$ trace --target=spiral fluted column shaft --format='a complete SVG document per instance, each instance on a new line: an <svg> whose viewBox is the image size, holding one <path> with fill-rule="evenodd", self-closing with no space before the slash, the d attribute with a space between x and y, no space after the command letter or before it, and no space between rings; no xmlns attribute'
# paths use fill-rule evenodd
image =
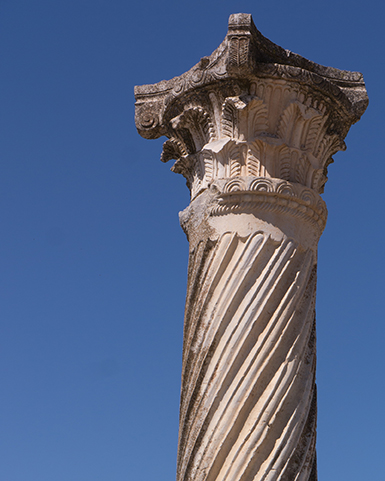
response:
<svg viewBox="0 0 385 481"><path fill-rule="evenodd" d="M277 229L272 233L268 223L247 214L247 204L244 213L222 215L219 224L212 198L206 195L195 203L206 204L205 212L211 212L202 220L193 203L180 217L187 234L190 228L203 239L192 243L190 252L184 338L177 481L213 481L316 480L315 433L316 416L315 373L316 354L315 345L316 253L312 247L302 245L294 238ZM241 224L249 225L249 232L239 228Z"/></svg>
<svg viewBox="0 0 385 481"><path fill-rule="evenodd" d="M345 149L344 139L351 125L359 120L368 102L362 75L319 65L272 43L258 32L249 14L230 15L227 37L214 52L181 76L152 85L136 87L136 127L144 138L168 137L161 156L162 161L177 160L171 170L184 176L191 193L191 203L179 216L190 245L184 336L177 474L177 481L316 481L316 402L315 369L316 365L315 316L317 245L326 223L327 209L321 196L327 179L327 168L336 152Z"/></svg>

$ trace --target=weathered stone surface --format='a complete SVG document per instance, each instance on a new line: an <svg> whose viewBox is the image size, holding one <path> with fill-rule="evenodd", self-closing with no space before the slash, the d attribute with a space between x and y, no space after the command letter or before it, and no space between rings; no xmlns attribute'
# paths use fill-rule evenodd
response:
<svg viewBox="0 0 385 481"><path fill-rule="evenodd" d="M274 44L260 34L249 14L230 15L228 35L211 57L205 57L188 72L171 80L136 88L136 126L144 138L169 137L163 147L161 161L176 160L172 170L185 176L191 192L191 204L180 215L181 224L189 239L190 252L185 321L177 481L299 481L316 480L315 310L317 245L327 219L326 205L320 196L327 178L327 167L334 153L345 148L344 139L351 125L359 119L368 103L364 82L360 73L343 71L315 64Z"/></svg>

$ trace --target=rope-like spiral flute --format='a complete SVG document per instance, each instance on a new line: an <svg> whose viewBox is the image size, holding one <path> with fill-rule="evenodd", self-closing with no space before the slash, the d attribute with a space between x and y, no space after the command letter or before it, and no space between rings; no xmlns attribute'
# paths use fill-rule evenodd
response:
<svg viewBox="0 0 385 481"><path fill-rule="evenodd" d="M316 276L314 253L309 249L305 250L293 240L285 238L279 243L260 231L243 238L234 233L226 232L216 241L200 242L190 254L189 277L186 307L177 481L307 481L316 479L315 458L315 321L314 317Z"/></svg>

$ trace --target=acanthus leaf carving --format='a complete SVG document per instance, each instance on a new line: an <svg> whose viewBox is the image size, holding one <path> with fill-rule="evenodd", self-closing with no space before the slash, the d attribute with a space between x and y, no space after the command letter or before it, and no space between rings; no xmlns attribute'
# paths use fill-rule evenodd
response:
<svg viewBox="0 0 385 481"><path fill-rule="evenodd" d="M248 146L247 159L247 173L248 175L257 177L261 175L261 164L262 150L262 146L261 142L256 141L252 143L252 144Z"/></svg>
<svg viewBox="0 0 385 481"><path fill-rule="evenodd" d="M307 185L306 181L307 179L307 174L309 166L309 163L305 154L302 154L299 158L296 164L295 181L303 185Z"/></svg>
<svg viewBox="0 0 385 481"><path fill-rule="evenodd" d="M184 108L180 105L174 107L174 115L170 120L168 135L171 141L166 141L162 157L163 161L197 153L214 148L215 153L212 165L212 178L222 178L248 174L253 175L279 176L283 179L302 183L321 192L327 179L325 166L333 154L345 147L336 126L340 121L337 114L330 117L326 100L320 100L319 93L313 96L300 85L287 87L277 82L265 79L257 82L251 81L247 84L235 84L219 90L213 87L201 97L196 93ZM229 149L219 154L227 141L244 146L231 150L234 159L226 158ZM198 105L200 97L202 101L202 107Z"/></svg>
<svg viewBox="0 0 385 481"><path fill-rule="evenodd" d="M177 160L183 156L187 155L186 149L180 140L173 138L168 140L163 144L163 148L161 156L161 161L165 163L172 159Z"/></svg>
<svg viewBox="0 0 385 481"><path fill-rule="evenodd" d="M285 180L289 181L291 177L291 157L289 148L287 146L283 146L279 151L279 177Z"/></svg>
<svg viewBox="0 0 385 481"><path fill-rule="evenodd" d="M333 155L337 152L341 150L345 150L345 145L340 139L338 135L331 136L325 136L321 141L318 148L317 157L320 161L321 165L325 165L326 163L330 164L329 159Z"/></svg>
<svg viewBox="0 0 385 481"><path fill-rule="evenodd" d="M314 121L316 119L321 119L320 113L314 109L306 106L296 101L289 104L282 114L279 122L277 134L287 145L299 148L305 148L306 144L309 142L308 137L310 126ZM314 137L313 128L311 132L311 137ZM312 127L316 127L317 123L316 121Z"/></svg>
<svg viewBox="0 0 385 481"><path fill-rule="evenodd" d="M305 150L313 153L313 156L317 148L318 143L322 137L323 131L323 127L327 119L319 115L312 118L308 127L308 131L305 142Z"/></svg>
<svg viewBox="0 0 385 481"><path fill-rule="evenodd" d="M193 197L200 191L202 187L205 174L205 166L206 165L202 164L201 154L192 154L179 158L175 163L170 170L175 173L182 174L186 180L186 184L190 191Z"/></svg>
<svg viewBox="0 0 385 481"><path fill-rule="evenodd" d="M238 138L238 112L234 102L232 98L227 98L224 103L222 107L222 135L231 139Z"/></svg>
<svg viewBox="0 0 385 481"><path fill-rule="evenodd" d="M268 130L268 112L266 104L262 100L258 98L254 98L247 106L247 118L245 115L246 126L243 128L248 130L247 140L253 140L258 136L267 132Z"/></svg>
<svg viewBox="0 0 385 481"><path fill-rule="evenodd" d="M242 144L238 144L233 142L229 142L219 154L217 154L221 156L221 161L226 167L227 173L224 175L231 178L240 176L242 172Z"/></svg>
<svg viewBox="0 0 385 481"><path fill-rule="evenodd" d="M222 107L222 135L235 139L250 141L254 140L258 136L267 132L268 128L268 112L267 107L263 100L254 96L246 95L248 96L227 97Z"/></svg>
<svg viewBox="0 0 385 481"><path fill-rule="evenodd" d="M215 127L208 113L202 107L192 107L185 110L179 115L171 120L172 128L177 131L181 131L181 129L187 129L189 132L193 141L194 147L194 151L196 152L200 151L205 144L215 140Z"/></svg>

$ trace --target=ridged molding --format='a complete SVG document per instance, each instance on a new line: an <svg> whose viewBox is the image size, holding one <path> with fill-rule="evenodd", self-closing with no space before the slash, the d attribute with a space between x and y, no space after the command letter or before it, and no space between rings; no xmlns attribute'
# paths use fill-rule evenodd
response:
<svg viewBox="0 0 385 481"><path fill-rule="evenodd" d="M181 76L156 84L136 87L136 127L144 138L167 137L161 156L163 162L175 159L172 170L183 175L191 192L191 203L180 215L180 221L190 243L189 266L185 318L177 473L177 481L316 481L316 388L315 384L316 346L315 316L317 245L326 223L327 209L321 196L327 177L327 168L336 152L345 149L344 139L351 125L359 120L368 103L362 75L319 65L272 43L259 32L248 14L230 15L227 37L214 52Z"/></svg>

